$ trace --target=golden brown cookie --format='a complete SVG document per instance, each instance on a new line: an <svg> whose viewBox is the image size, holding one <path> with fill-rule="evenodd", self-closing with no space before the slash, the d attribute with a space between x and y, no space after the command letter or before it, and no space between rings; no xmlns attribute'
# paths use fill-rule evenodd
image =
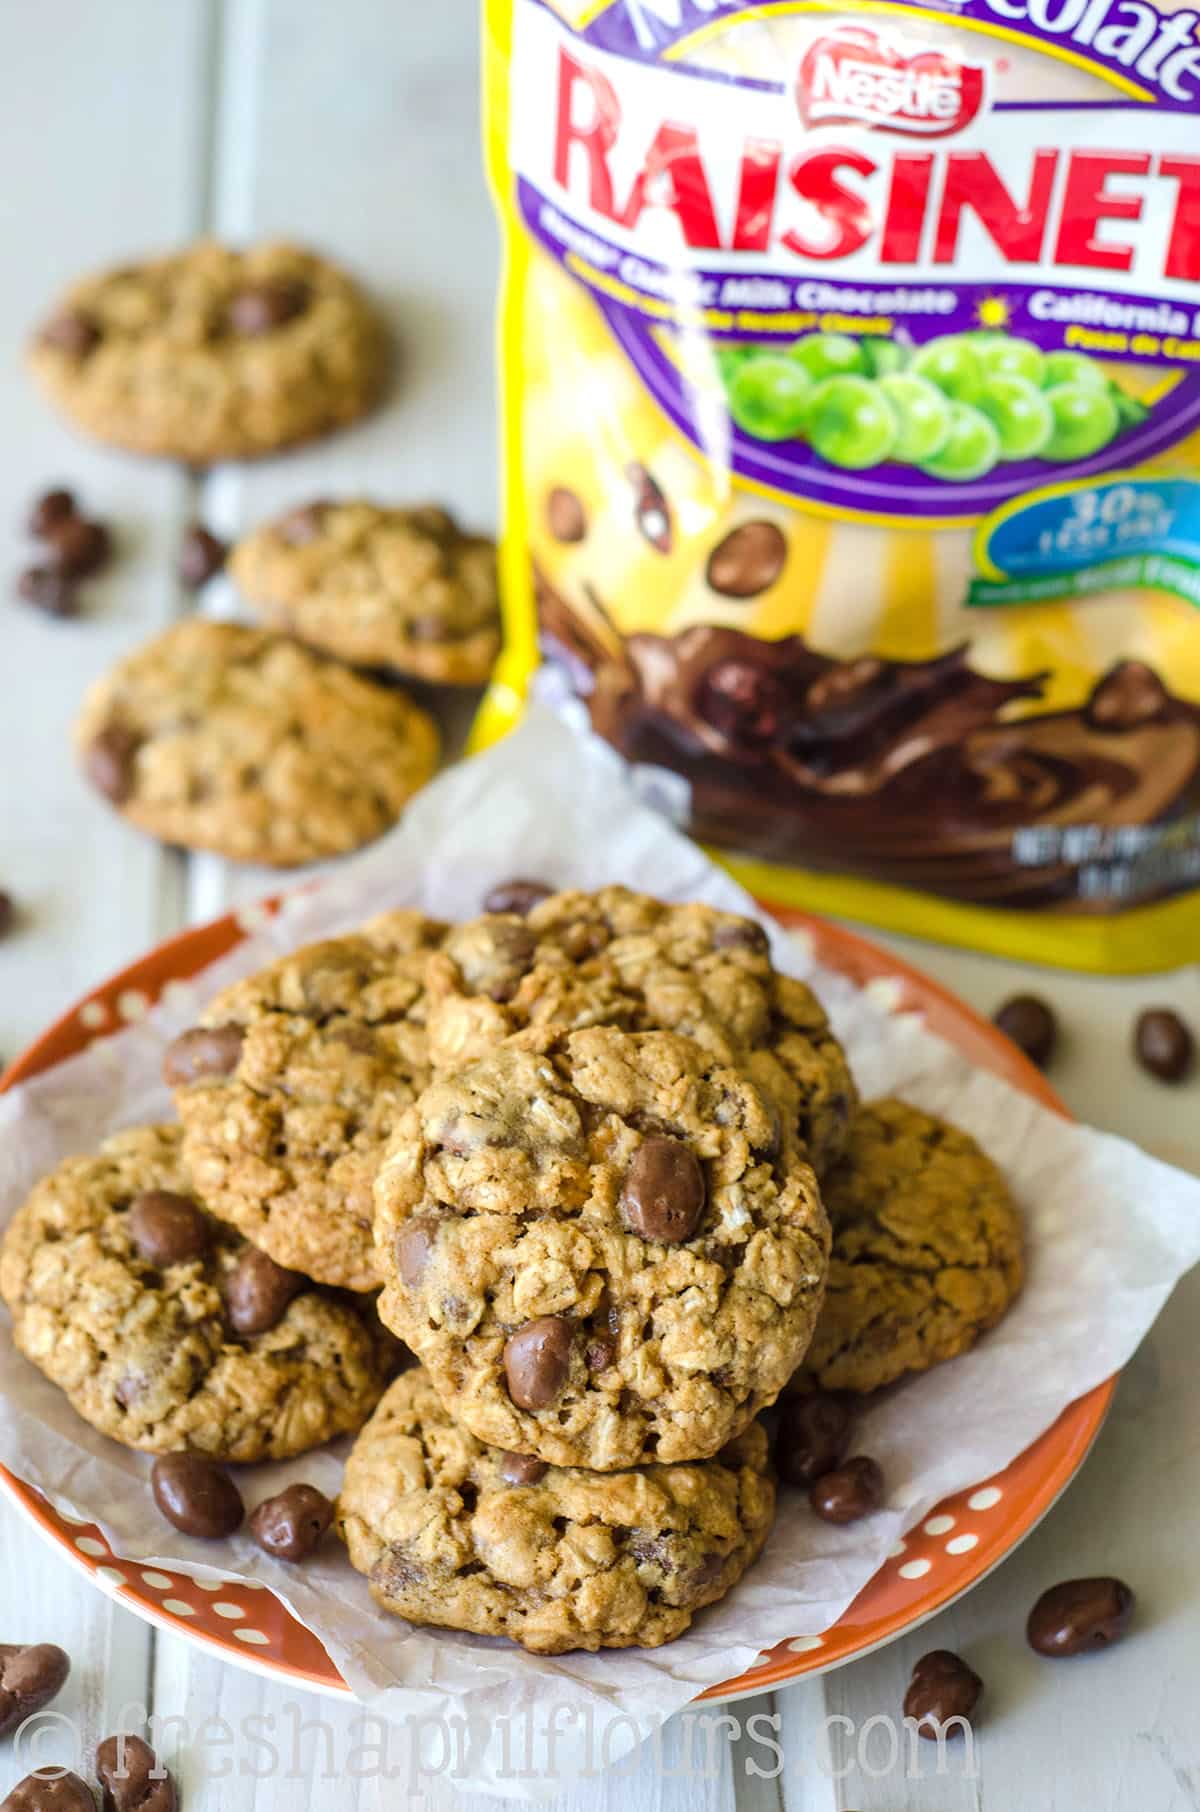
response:
<svg viewBox="0 0 1200 1812"><path fill-rule="evenodd" d="M745 1068L773 1094L809 1151L818 1175L839 1153L856 1093L843 1052L816 997L805 985L774 970L765 933L756 921L696 903L668 904L617 885L590 892L567 890L539 900L525 912L491 912L452 930L432 976L431 1046L437 1066L445 1068L485 1055L500 1039L527 1026L613 1024L628 1030L671 1030L693 1039L724 1062Z"/></svg>
<svg viewBox="0 0 1200 1812"><path fill-rule="evenodd" d="M449 514L440 508L385 508L366 501L316 502L294 509L243 538L233 549L228 570L263 622L341 660L441 684L483 685L500 647L495 546L489 539L464 533Z"/></svg>
<svg viewBox="0 0 1200 1812"><path fill-rule="evenodd" d="M1022 1217L1000 1171L963 1130L898 1100L884 1100L862 1107L852 1119L847 1154L822 1185L833 1231L833 1248L825 1301L802 1373L831 1390L871 1391L968 1350L979 1336L1000 1320L1022 1287L1024 1269Z"/></svg>
<svg viewBox="0 0 1200 1812"><path fill-rule="evenodd" d="M306 946L224 991L210 1004L198 1027L182 1035L169 1049L165 1068L185 1128L185 1158L207 1205L280 1263L327 1283L365 1292L377 1286L372 1234L372 1184L385 1144L401 1114L430 1079L424 1024L426 971L446 928L414 911L395 911L370 922L352 935Z"/></svg>
<svg viewBox="0 0 1200 1812"><path fill-rule="evenodd" d="M526 1030L480 1062L433 1083L400 1120L377 1178L375 1231L383 1320L417 1351L449 1413L482 1441L563 1465L607 1471L656 1459L669 1462L712 1456L773 1401L806 1352L823 1292L829 1234L814 1175L769 1095L745 1072L728 1066L688 1038L596 1026L573 1032Z"/></svg>
<svg viewBox="0 0 1200 1812"><path fill-rule="evenodd" d="M91 783L135 826L169 843L216 852L230 858L288 868L342 854L375 839L396 821L408 800L431 776L438 756L438 734L431 718L401 693L370 682L280 636L227 623L190 617L135 651L90 689L74 733L80 760Z"/></svg>
<svg viewBox="0 0 1200 1812"><path fill-rule="evenodd" d="M362 1426L395 1368L398 1353L369 1306L331 1295L272 1265L230 1229L204 1212L182 1160L180 1128L149 1126L121 1132L104 1142L95 1154L66 1160L40 1183L9 1226L0 1249L0 1294L13 1315L13 1337L20 1351L65 1392L75 1410L98 1431L130 1447L157 1453L187 1450L238 1463L293 1456Z"/></svg>
<svg viewBox="0 0 1200 1812"><path fill-rule="evenodd" d="M412 1370L396 1381L361 1434L348 1461L336 1517L353 1565L365 1575L382 1607L409 1621L510 1638L536 1654L662 1644L682 1634L699 1609L723 1597L756 1558L772 1523L775 1497L763 1429L755 1423L713 1460L602 1474L554 1467L485 1446L448 1417L424 1371Z"/></svg>
<svg viewBox="0 0 1200 1812"><path fill-rule="evenodd" d="M388 363L382 323L356 284L334 264L298 246L278 241L237 251L206 239L171 255L133 263L87 277L70 286L40 329L29 353L32 372L46 393L83 432L131 451L165 456L198 465L268 454L331 432L365 414L381 393Z"/></svg>

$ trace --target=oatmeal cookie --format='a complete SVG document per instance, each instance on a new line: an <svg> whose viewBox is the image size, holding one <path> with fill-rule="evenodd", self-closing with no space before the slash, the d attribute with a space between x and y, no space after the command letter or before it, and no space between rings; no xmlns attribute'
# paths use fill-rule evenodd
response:
<svg viewBox="0 0 1200 1812"><path fill-rule="evenodd" d="M187 618L127 657L89 691L75 730L79 757L88 779L132 825L168 842L233 858L288 868L355 850L387 830L437 765L438 735L431 718L402 694L365 680L282 637L226 622Z"/></svg>
<svg viewBox="0 0 1200 1812"><path fill-rule="evenodd" d="M354 1566L368 1577L373 1595L384 1608L412 1622L507 1637L540 1654L630 1646L655 1647L682 1634L698 1610L724 1596L757 1557L771 1525L775 1501L763 1429L755 1423L712 1460L603 1474L553 1466L483 1445L448 1417L424 1371L414 1369L397 1380L360 1436L347 1464L336 1520Z"/></svg>
<svg viewBox="0 0 1200 1812"><path fill-rule="evenodd" d="M834 1234L826 1298L801 1375L831 1390L870 1391L963 1353L1002 1317L1020 1290L1024 1271L1022 1216L998 1168L964 1131L898 1100L884 1100L862 1107L852 1119L847 1153L822 1186Z"/></svg>
<svg viewBox="0 0 1200 1812"><path fill-rule="evenodd" d="M383 1320L418 1352L450 1414L481 1440L561 1465L607 1471L642 1462L707 1458L740 1432L776 1395L804 1355L820 1307L829 1232L813 1173L768 1094L689 1038L597 1026L573 1032L526 1030L476 1065L434 1082L401 1119L376 1181L376 1242Z"/></svg>
<svg viewBox="0 0 1200 1812"><path fill-rule="evenodd" d="M400 1116L430 1079L424 1023L426 970L446 928L414 911L396 911L368 923L357 933L304 947L224 991L209 1005L198 1027L182 1035L169 1049L165 1069L185 1128L185 1160L209 1207L279 1262L325 1283L366 1292L378 1286L372 1241L372 1183L385 1144Z"/></svg>
<svg viewBox="0 0 1200 1812"><path fill-rule="evenodd" d="M39 331L29 352L32 374L51 400L83 432L125 449L201 465L268 454L331 432L363 415L378 400L387 372L387 345L382 323L352 278L329 261L301 247L278 241L239 251L203 240L181 251L88 276L69 287Z"/></svg>
<svg viewBox="0 0 1200 1812"><path fill-rule="evenodd" d="M359 666L383 669L433 683L476 686L486 682L500 645L495 545L488 539L466 534L440 507L385 508L366 501L317 502L292 510L237 542L228 570L265 625L289 633L318 650Z"/></svg>
<svg viewBox="0 0 1200 1812"><path fill-rule="evenodd" d="M166 1124L124 1131L106 1140L95 1154L66 1160L39 1184L9 1226L0 1251L0 1294L12 1313L15 1345L68 1396L78 1414L100 1432L128 1446L156 1453L190 1450L229 1462L290 1457L362 1426L394 1371L398 1352L369 1307L322 1291L278 1267L203 1209L183 1162L181 1129Z"/></svg>
<svg viewBox="0 0 1200 1812"><path fill-rule="evenodd" d="M725 1063L745 1068L774 1095L806 1145L818 1174L838 1155L856 1093L845 1057L816 996L803 984L774 970L765 933L758 922L700 904L667 904L618 885L592 892L567 890L537 901L526 913L488 913L453 930L432 976L431 1048L439 1068L482 1057L502 1038L526 1026L579 1027L606 1022L633 1031L663 1029L690 1037Z"/></svg>

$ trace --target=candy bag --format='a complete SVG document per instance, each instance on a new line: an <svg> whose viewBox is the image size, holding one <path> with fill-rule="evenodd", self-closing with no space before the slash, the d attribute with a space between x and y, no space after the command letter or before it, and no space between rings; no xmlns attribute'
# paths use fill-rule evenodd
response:
<svg viewBox="0 0 1200 1812"><path fill-rule="evenodd" d="M623 753L645 793L723 854L756 894L1029 959L1097 969L1157 969L1200 956L1200 48L1196 11L1139 0L963 0L943 7L893 0L843 6L792 0L485 0L485 85L490 173L506 244L502 324L506 648L477 729L484 742L512 725L532 685Z"/></svg>

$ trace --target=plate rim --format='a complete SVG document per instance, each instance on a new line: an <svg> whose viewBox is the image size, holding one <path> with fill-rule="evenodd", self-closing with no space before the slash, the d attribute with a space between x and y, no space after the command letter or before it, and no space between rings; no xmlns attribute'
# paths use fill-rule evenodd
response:
<svg viewBox="0 0 1200 1812"><path fill-rule="evenodd" d="M858 1660L915 1629L969 1592L1009 1557L1047 1515L1077 1475L1103 1426L1119 1373L1073 1401L1029 1447L1049 1438L1064 1421L1074 1424L1069 1441L1011 1523L1003 1547L974 1563L967 1557L963 1572L940 1587L930 1586L918 1609L891 1611L880 1628L835 1656L816 1649L769 1660L730 1680L715 1684L697 1695L692 1703L723 1704L774 1690ZM112 1007L112 1022L97 1030L96 1037L123 1028L118 997L133 992L159 997L167 980L187 980L252 934L251 919L278 910L281 896L272 896L255 907L238 909L172 934L86 992L51 1023L0 1075L0 1094L61 1062L79 1049L82 1008L100 1000ZM759 900L758 905L786 931L807 934L817 954L859 985L888 978L936 1009L933 1018L948 1017L994 1053L1002 1051L1007 1079L1066 1119L1073 1117L1044 1075L968 1003L921 969L855 930L795 908ZM287 1682L338 1700L352 1693L330 1657L325 1677L296 1662L240 1650L224 1632L191 1625L124 1585L113 1585L98 1572L101 1565L79 1550L60 1528L52 1500L0 1464L0 1488L43 1538L75 1564L98 1588L153 1626L180 1636L206 1652L277 1683ZM879 1578L879 1569L843 1614L846 1618ZM264 1587L286 1615L299 1622L284 1603ZM158 979L146 988L149 971Z"/></svg>

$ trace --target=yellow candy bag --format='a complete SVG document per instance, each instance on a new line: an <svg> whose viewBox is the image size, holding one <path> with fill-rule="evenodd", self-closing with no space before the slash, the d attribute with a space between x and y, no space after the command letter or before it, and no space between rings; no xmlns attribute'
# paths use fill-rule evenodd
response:
<svg viewBox="0 0 1200 1812"><path fill-rule="evenodd" d="M480 741L504 733L533 687L628 758L640 789L725 857L757 894L1011 955L1095 969L1152 970L1200 957L1200 46L1196 10L1147 0L963 0L937 8L908 0L484 0L489 170L506 240L502 333L506 648L479 723Z"/></svg>

